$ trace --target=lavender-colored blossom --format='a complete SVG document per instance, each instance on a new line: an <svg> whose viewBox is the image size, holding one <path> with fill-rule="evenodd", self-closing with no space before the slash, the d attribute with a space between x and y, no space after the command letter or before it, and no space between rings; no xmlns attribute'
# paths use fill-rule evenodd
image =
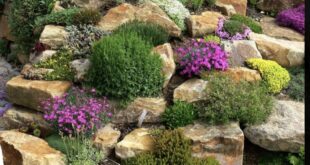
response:
<svg viewBox="0 0 310 165"><path fill-rule="evenodd" d="M189 77L191 77L194 75L199 75L201 71L206 70L213 70L211 69L220 70L224 70L228 68L228 60L227 62L228 55L222 48L219 44L212 42L207 42L202 39L194 40L194 39L189 43L190 44L183 47L178 48L176 51L178 55L178 64L180 69L181 69L180 73L181 75L185 75Z"/></svg>
<svg viewBox="0 0 310 165"><path fill-rule="evenodd" d="M294 8L284 10L279 13L276 18L276 21L279 25L287 27L290 27L298 31L303 34L305 33L305 4L302 4Z"/></svg>
<svg viewBox="0 0 310 165"><path fill-rule="evenodd" d="M230 34L224 30L224 26L225 20L223 18L219 18L218 25L217 30L216 28L215 34L221 38L221 39L234 40L242 40L248 37L251 32L250 28L246 27L244 29L243 33L236 33L235 35L231 36L231 34Z"/></svg>

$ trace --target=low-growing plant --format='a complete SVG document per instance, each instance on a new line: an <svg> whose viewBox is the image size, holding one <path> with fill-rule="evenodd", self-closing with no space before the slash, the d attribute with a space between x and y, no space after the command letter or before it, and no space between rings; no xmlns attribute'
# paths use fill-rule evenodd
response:
<svg viewBox="0 0 310 165"><path fill-rule="evenodd" d="M221 38L217 37L219 36L213 35L206 35L208 36L204 37L205 42L214 42L218 44L222 43L221 42Z"/></svg>
<svg viewBox="0 0 310 165"><path fill-rule="evenodd" d="M158 55L154 55L151 51L152 47L149 43L143 40L135 33L125 33L108 36L95 43L92 50L93 54L90 59L92 64L87 75L87 84L96 88L99 92L115 99L124 100L130 100L136 97L141 96L145 97L152 96L158 96L162 88L164 78L161 72L162 65L162 61Z"/></svg>
<svg viewBox="0 0 310 165"><path fill-rule="evenodd" d="M292 154L290 153L287 158L290 164L293 165L304 165L305 163L305 152L304 147L301 147L299 153L297 154Z"/></svg>
<svg viewBox="0 0 310 165"><path fill-rule="evenodd" d="M162 117L162 119L165 124L168 128L176 128L188 125L188 124L192 124L193 122L197 117L197 112L196 107L192 104L180 101L177 101L170 107L166 109Z"/></svg>
<svg viewBox="0 0 310 165"><path fill-rule="evenodd" d="M286 90L287 94L292 98L295 100L299 101L303 101L304 100L305 90L304 88L305 84L305 77L304 68L302 67L295 67L291 68L288 68L288 70L290 74L291 79L289 83L288 87Z"/></svg>
<svg viewBox="0 0 310 165"><path fill-rule="evenodd" d="M38 68L42 68L53 69L53 71L49 73L46 74L44 78L46 80L65 80L72 81L74 78L74 72L70 66L70 62L73 60L73 56L71 52L67 50L60 50L53 56L45 61L39 62L39 63L34 65L34 67Z"/></svg>
<svg viewBox="0 0 310 165"><path fill-rule="evenodd" d="M178 66L181 70L180 74L183 75L190 77L194 75L198 75L202 72L200 71L216 69L217 70L224 70L228 68L228 59L227 61L228 56L227 54L222 48L219 44L212 42L207 42L202 39L199 40L192 40L189 44L184 46L177 49L177 58Z"/></svg>
<svg viewBox="0 0 310 165"><path fill-rule="evenodd" d="M262 33L262 27L255 21L251 18L249 17L238 14L235 14L231 16L230 20L238 21L238 22L242 23L251 29L251 31L255 32L256 33Z"/></svg>
<svg viewBox="0 0 310 165"><path fill-rule="evenodd" d="M90 57L91 55L91 48L94 42L100 39L104 36L111 34L107 32L105 32L99 29L92 25L88 25L84 24L85 25L80 25L74 26L76 25L68 26L66 28L67 33L68 31L68 37L66 38L67 42L67 48L71 50L75 59L86 58Z"/></svg>
<svg viewBox="0 0 310 165"><path fill-rule="evenodd" d="M168 41L169 37L169 35L165 29L159 25L152 23L141 22L137 21L132 21L134 22L131 22L124 24L114 31L114 33L137 33L139 37L148 42L154 46L155 46L166 43Z"/></svg>
<svg viewBox="0 0 310 165"><path fill-rule="evenodd" d="M224 21L224 19L222 18L220 18L218 24L218 26L215 32L217 36L218 36L222 39L235 40L242 40L246 38L247 38L251 31L250 28L249 28L242 23L237 21L231 20Z"/></svg>
<svg viewBox="0 0 310 165"><path fill-rule="evenodd" d="M51 24L60 25L64 25L68 26L70 25L89 24L94 24L98 23L101 17L99 11L91 9L70 8L69 8L58 12L53 12L47 15L39 17L35 20L35 24L36 28L41 28L45 25Z"/></svg>
<svg viewBox="0 0 310 165"><path fill-rule="evenodd" d="M217 0L206 0L207 4L209 7L213 7L215 5L216 1Z"/></svg>
<svg viewBox="0 0 310 165"><path fill-rule="evenodd" d="M303 34L305 33L305 5L303 2L302 4L294 8L284 10L279 13L276 18L276 22L280 25L283 26L290 27L298 31Z"/></svg>
<svg viewBox="0 0 310 165"><path fill-rule="evenodd" d="M274 61L261 59L257 58L251 58L246 61L246 63L250 68L255 69L259 71L264 81L265 81L269 91L273 93L279 93L282 89L287 87L289 83L290 79L290 76L287 70L279 65L278 63Z"/></svg>
<svg viewBox="0 0 310 165"><path fill-rule="evenodd" d="M123 160L122 164L127 165L159 165L158 161L157 160L154 155L153 155L150 153L143 153L141 154L140 154L135 157L130 158Z"/></svg>
<svg viewBox="0 0 310 165"><path fill-rule="evenodd" d="M55 128L57 130L66 134L70 134L87 133L94 130L99 127L102 122L102 117L105 116L111 117L108 111L109 105L105 97L101 98L94 97L96 93L95 89L89 90L86 89L72 88L69 92L60 97L56 97L47 100L43 100L42 105L44 112L44 119L51 123Z"/></svg>
<svg viewBox="0 0 310 165"><path fill-rule="evenodd" d="M231 121L238 121L242 124L254 124L263 122L267 118L271 112L273 105L273 101L272 97L268 93L266 87L258 82L249 82L243 81L237 82L231 81L231 79L227 76L217 74L210 77L208 83L208 85L205 91L207 93L207 97L205 101L201 101L197 104L199 111L199 117L206 122L213 124L227 123Z"/></svg>
<svg viewBox="0 0 310 165"><path fill-rule="evenodd" d="M187 2L185 4L187 7L193 9L194 11L198 10L202 8L205 2L205 0L187 0Z"/></svg>

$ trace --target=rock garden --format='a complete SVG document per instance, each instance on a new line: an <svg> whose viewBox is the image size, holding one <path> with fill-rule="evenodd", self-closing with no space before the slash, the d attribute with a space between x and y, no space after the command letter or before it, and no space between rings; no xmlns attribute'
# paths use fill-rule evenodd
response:
<svg viewBox="0 0 310 165"><path fill-rule="evenodd" d="M0 0L0 164L9 165L179 165L304 165L305 130L304 125L304 60L305 6L302 0L207 0Z"/></svg>

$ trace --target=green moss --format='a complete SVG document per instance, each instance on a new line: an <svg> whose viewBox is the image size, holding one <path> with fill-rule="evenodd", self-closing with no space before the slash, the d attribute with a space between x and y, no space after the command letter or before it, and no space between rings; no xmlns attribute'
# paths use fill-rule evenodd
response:
<svg viewBox="0 0 310 165"><path fill-rule="evenodd" d="M214 42L220 44L221 42L221 41L220 37L219 37L215 35L206 35L208 36L204 37L204 40L207 42Z"/></svg>
<svg viewBox="0 0 310 165"><path fill-rule="evenodd" d="M225 21L224 26L225 31L226 31L231 35L235 35L237 33L242 33L244 29L244 24L238 21L232 20L227 20L229 21Z"/></svg>
<svg viewBox="0 0 310 165"><path fill-rule="evenodd" d="M238 21L249 27L253 32L258 33L262 33L262 27L258 24L260 23L258 23L251 18L249 17L238 14L235 14L231 16L230 20Z"/></svg>
<svg viewBox="0 0 310 165"><path fill-rule="evenodd" d="M288 95L293 99L298 101L302 101L304 100L305 90L304 85L305 87L305 75L303 66L299 67L297 67L289 68L288 70L290 74L291 80L289 83L287 90L286 90Z"/></svg>
<svg viewBox="0 0 310 165"><path fill-rule="evenodd" d="M290 79L290 77L288 71L284 68L274 61L261 59L257 58L247 59L246 63L250 68L255 69L259 71L268 88L270 92L275 93L279 93L282 89L287 87L289 83Z"/></svg>

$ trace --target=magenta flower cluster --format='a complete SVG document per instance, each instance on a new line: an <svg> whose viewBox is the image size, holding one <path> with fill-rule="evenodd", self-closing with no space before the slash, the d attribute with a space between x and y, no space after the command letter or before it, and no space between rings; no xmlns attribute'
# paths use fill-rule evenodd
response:
<svg viewBox="0 0 310 165"><path fill-rule="evenodd" d="M53 125L60 131L67 134L71 134L83 132L84 133L88 132L100 126L103 117L107 117L112 118L112 113L108 112L109 106L107 99L105 97L101 98L95 98L96 89L89 90L81 89L73 87L69 92L60 97L54 97L53 99L49 99L42 102L42 105L45 111L44 114L44 119L51 123Z"/></svg>
<svg viewBox="0 0 310 165"><path fill-rule="evenodd" d="M221 39L234 40L242 40L248 37L251 32L251 29L247 27L244 28L243 33L236 33L236 34L232 36L229 32L225 31L224 26L225 20L223 18L219 18L217 29L216 28L215 34L221 38Z"/></svg>
<svg viewBox="0 0 310 165"><path fill-rule="evenodd" d="M180 72L181 75L186 75L187 77L191 77L194 75L199 75L201 71L206 70L213 70L211 69L220 70L224 70L228 68L228 54L224 51L220 45L214 42L206 42L206 41L202 39L196 40L192 39L191 42L190 42L183 47L181 47L176 50L178 57L178 64L181 71Z"/></svg>
<svg viewBox="0 0 310 165"><path fill-rule="evenodd" d="M277 14L276 21L277 23L282 26L290 27L298 31L303 34L305 33L305 4L302 4L298 6L297 7L281 11L278 15Z"/></svg>

